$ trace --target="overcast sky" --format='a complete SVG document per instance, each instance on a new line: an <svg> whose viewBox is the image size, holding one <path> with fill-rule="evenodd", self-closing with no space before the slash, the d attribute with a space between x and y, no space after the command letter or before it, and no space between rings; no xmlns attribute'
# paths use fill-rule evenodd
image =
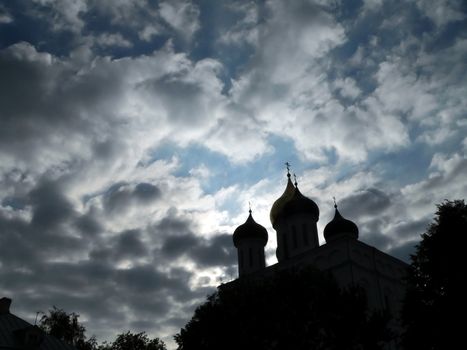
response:
<svg viewBox="0 0 467 350"><path fill-rule="evenodd" d="M250 200L255 220L269 229L268 264L275 263L276 236L269 222L269 208L285 187L285 161L290 161L302 191L320 206L319 235L333 215L332 196L336 197L343 215L359 225L361 240L406 260L442 200L467 197L467 6L465 1L323 0L310 1L60 0L4 0L0 2L0 295L13 298L12 312L32 322L36 312L55 306L79 313L90 335L95 334L101 342L124 330L143 331L168 341L190 319L193 310L219 283L237 277L236 254L231 237L234 229L246 220Z"/></svg>

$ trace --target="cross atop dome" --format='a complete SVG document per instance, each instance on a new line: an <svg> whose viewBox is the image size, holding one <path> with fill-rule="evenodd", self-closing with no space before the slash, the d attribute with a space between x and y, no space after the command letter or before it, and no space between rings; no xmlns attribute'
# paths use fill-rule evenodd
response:
<svg viewBox="0 0 467 350"><path fill-rule="evenodd" d="M286 162L285 165L286 165L287 173L287 177L291 178L289 177L291 176L290 174L290 170L291 164L288 162Z"/></svg>

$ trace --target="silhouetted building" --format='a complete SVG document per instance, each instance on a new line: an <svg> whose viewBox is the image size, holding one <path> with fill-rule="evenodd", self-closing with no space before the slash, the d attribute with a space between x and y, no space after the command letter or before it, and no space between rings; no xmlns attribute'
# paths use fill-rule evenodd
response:
<svg viewBox="0 0 467 350"><path fill-rule="evenodd" d="M24 320L10 313L11 299L4 297L0 299L0 350L6 349L13 350L76 350L74 347L43 332L40 328L35 325L32 325Z"/></svg>
<svg viewBox="0 0 467 350"><path fill-rule="evenodd" d="M319 209L316 203L302 194L299 189L297 183L293 184L288 171L287 176L287 184L284 192L274 203L270 212L270 219L277 236L277 246L276 255L279 263L265 267L264 247L268 238L266 228L255 222L250 211L247 221L236 229L233 236L234 244L238 251L239 277L261 275L272 273L278 270L311 265L323 271L330 271L341 287L353 284L361 286L366 292L370 308L387 309L395 316L399 313L401 301L405 292L404 279L407 268L407 264L373 247L358 240L359 231L357 225L353 222L344 218L338 210L336 204L334 218L326 225L324 232L325 244L319 245L317 225L319 218Z"/></svg>

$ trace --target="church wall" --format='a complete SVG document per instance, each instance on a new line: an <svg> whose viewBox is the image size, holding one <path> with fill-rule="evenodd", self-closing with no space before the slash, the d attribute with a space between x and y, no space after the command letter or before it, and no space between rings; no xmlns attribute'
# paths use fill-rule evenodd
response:
<svg viewBox="0 0 467 350"><path fill-rule="evenodd" d="M387 308L395 314L399 314L401 300L403 299L405 288L403 281L406 273L407 265L401 261L370 246L360 241L354 240L349 241L354 274L355 283L369 287L367 292L369 304L374 307L379 308Z"/></svg>
<svg viewBox="0 0 467 350"><path fill-rule="evenodd" d="M398 313L405 288L403 282L407 265L399 260L392 257L360 241L347 237L342 237L314 249L307 251L279 264L281 269L293 266L307 266L311 265L323 271L331 271L339 285L344 287L354 283L359 285L366 291L370 307L382 309L388 307L394 314Z"/></svg>

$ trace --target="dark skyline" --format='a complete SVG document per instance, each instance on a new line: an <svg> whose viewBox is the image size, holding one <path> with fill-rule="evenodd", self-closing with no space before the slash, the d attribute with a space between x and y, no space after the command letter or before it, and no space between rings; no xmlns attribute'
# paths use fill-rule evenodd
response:
<svg viewBox="0 0 467 350"><path fill-rule="evenodd" d="M54 306L79 314L89 333L104 341L127 329L161 337L173 347L172 336L187 322L197 304L221 282L236 277L236 255L231 233L247 219L249 201L256 221L268 229L267 264L275 263L275 236L268 219L271 206L285 188L285 161L291 162L302 193L316 201L320 208L319 239L323 242L323 228L333 218L333 195L345 217L357 223L361 240L406 261L436 211L435 205L445 199L464 198L467 191L467 98L467 9L464 1L253 1L177 1L0 0L0 296L13 298L12 311L32 323L37 312Z"/></svg>

